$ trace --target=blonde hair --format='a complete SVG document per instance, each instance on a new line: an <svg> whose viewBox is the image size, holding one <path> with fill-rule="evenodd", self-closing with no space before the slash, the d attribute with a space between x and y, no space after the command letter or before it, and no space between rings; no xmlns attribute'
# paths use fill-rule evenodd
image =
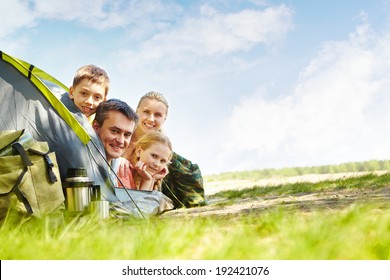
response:
<svg viewBox="0 0 390 280"><path fill-rule="evenodd" d="M162 103L166 106L167 111L166 114L168 114L168 111L169 105L165 97L160 93L155 91L151 91L145 94L141 97L137 106L137 111L139 108L141 103L146 99L150 99L158 101Z"/></svg>
<svg viewBox="0 0 390 280"><path fill-rule="evenodd" d="M108 75L105 70L95 65L91 64L83 66L77 70L75 75L73 79L73 87L76 87L82 80L86 79L92 82L92 83L96 83L103 86L105 89L105 96L108 93L110 85L110 80Z"/></svg>
<svg viewBox="0 0 390 280"><path fill-rule="evenodd" d="M159 143L169 148L170 152L171 152L169 157L168 160L171 160L173 155L173 151L171 142L169 138L161 132L155 131L156 132L151 132L147 133L142 136L135 142L130 159L130 162L134 165L139 159L136 153L137 148L141 148L142 150L146 150L154 144ZM133 178L136 186L139 187L141 178L136 173ZM160 179L156 181L154 185L154 189L158 189L159 190L161 185L162 179Z"/></svg>

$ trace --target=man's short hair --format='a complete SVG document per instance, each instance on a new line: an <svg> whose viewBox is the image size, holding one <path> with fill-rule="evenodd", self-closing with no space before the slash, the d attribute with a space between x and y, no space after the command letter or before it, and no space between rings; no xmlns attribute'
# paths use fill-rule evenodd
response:
<svg viewBox="0 0 390 280"><path fill-rule="evenodd" d="M134 110L125 102L121 100L113 98L100 103L97 109L95 117L95 121L101 126L102 126L104 121L107 119L108 113L110 111L117 111L121 113L127 117L129 119L133 121L134 121L136 125L138 122L138 117Z"/></svg>

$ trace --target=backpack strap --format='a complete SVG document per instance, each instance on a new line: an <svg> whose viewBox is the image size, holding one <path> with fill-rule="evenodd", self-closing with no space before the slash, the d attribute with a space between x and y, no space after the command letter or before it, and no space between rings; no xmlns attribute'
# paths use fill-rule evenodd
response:
<svg viewBox="0 0 390 280"><path fill-rule="evenodd" d="M29 158L26 152L21 144L17 142L16 142L12 144L12 146L15 150L21 157L23 161L26 165L22 172L19 176L15 184L12 189L16 195L19 200L23 203L29 215L33 214L33 211L31 206L24 194L23 194L19 188L19 186L24 176L27 172L28 170L27 166L32 166L33 164Z"/></svg>
<svg viewBox="0 0 390 280"><path fill-rule="evenodd" d="M40 155L42 156L45 162L47 167L47 171L50 181L52 184L58 181L57 177L53 171L54 165L52 161L49 156L49 152L45 153L41 151L31 148L29 148L29 152L31 152L35 154Z"/></svg>
<svg viewBox="0 0 390 280"><path fill-rule="evenodd" d="M30 148L29 151L34 153L43 157L46 164L47 168L48 175L51 183L54 183L58 181L57 177L54 172L53 169L54 165L52 161L49 156L49 152L45 153L43 153L40 151L33 149ZM24 162L27 166L31 166L33 165L28 156L25 150L21 144L17 142L16 142L12 144L12 146L22 158Z"/></svg>
<svg viewBox="0 0 390 280"><path fill-rule="evenodd" d="M54 165L48 154L44 154L43 157L45 161L46 165L48 169L47 169L49 177L51 183L54 183L58 181L58 180L53 170Z"/></svg>
<svg viewBox="0 0 390 280"><path fill-rule="evenodd" d="M16 195L20 202L21 201L23 203L27 211L28 216L29 215L32 215L33 213L32 207L23 193L19 188L19 186L22 180L28 169L27 166L23 169L22 173L19 176L15 184L12 189L12 190Z"/></svg>
<svg viewBox="0 0 390 280"><path fill-rule="evenodd" d="M16 142L12 144L12 146L21 157L23 161L27 166L31 166L33 165L26 152L21 144L17 142Z"/></svg>
<svg viewBox="0 0 390 280"><path fill-rule="evenodd" d="M19 186L25 174L28 170L27 166L32 166L33 164L29 158L28 154L20 143L16 142L11 145L15 150L21 157L23 161L26 165L22 172L19 176L13 188L13 190L20 201L24 204L28 214L32 215L33 211L30 204L24 195L19 188ZM30 149L30 151L42 156L46 164L49 178L51 183L57 182L58 180L53 170L54 164L50 158L48 153L42 153L36 150Z"/></svg>

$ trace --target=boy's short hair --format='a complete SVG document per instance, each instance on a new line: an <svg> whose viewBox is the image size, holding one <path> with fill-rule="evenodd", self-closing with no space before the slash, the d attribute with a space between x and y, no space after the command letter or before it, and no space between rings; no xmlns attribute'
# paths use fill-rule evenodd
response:
<svg viewBox="0 0 390 280"><path fill-rule="evenodd" d="M77 70L75 75L73 79L73 87L76 87L81 81L85 79L89 80L93 83L96 83L103 86L105 89L105 96L108 93L110 85L110 80L108 75L105 70L95 65L91 64L83 66Z"/></svg>
<svg viewBox="0 0 390 280"><path fill-rule="evenodd" d="M95 120L100 126L102 126L104 121L107 119L108 113L110 111L117 111L121 113L127 117L128 119L133 120L137 125L138 121L138 117L134 110L125 102L121 100L113 98L100 103L97 108L94 121Z"/></svg>

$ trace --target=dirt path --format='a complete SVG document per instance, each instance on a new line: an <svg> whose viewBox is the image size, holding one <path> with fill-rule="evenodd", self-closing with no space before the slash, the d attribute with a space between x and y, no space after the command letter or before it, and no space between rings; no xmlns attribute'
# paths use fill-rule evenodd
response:
<svg viewBox="0 0 390 280"><path fill-rule="evenodd" d="M205 193L208 200L208 205L203 207L186 209L179 209L165 213L164 216L178 217L183 216L199 216L220 215L243 214L251 212L269 211L278 207L283 206L284 210L292 210L311 211L321 209L327 209L331 211L345 207L355 202L360 202L375 201L376 203L383 204L383 207L390 207L390 187L362 189L353 189L334 191L329 191L315 192L303 195L266 197L266 198L259 197L248 199L241 199L227 205L220 204L218 200L212 198L212 195L223 190L236 189L242 189L257 186L272 186L289 183L304 182L310 182L312 183L327 180L334 180L351 177L361 176L368 173L341 173L337 174L315 174L284 178L273 178L256 181L251 181L237 180L218 182L205 183ZM379 175L386 172L375 172Z"/></svg>

